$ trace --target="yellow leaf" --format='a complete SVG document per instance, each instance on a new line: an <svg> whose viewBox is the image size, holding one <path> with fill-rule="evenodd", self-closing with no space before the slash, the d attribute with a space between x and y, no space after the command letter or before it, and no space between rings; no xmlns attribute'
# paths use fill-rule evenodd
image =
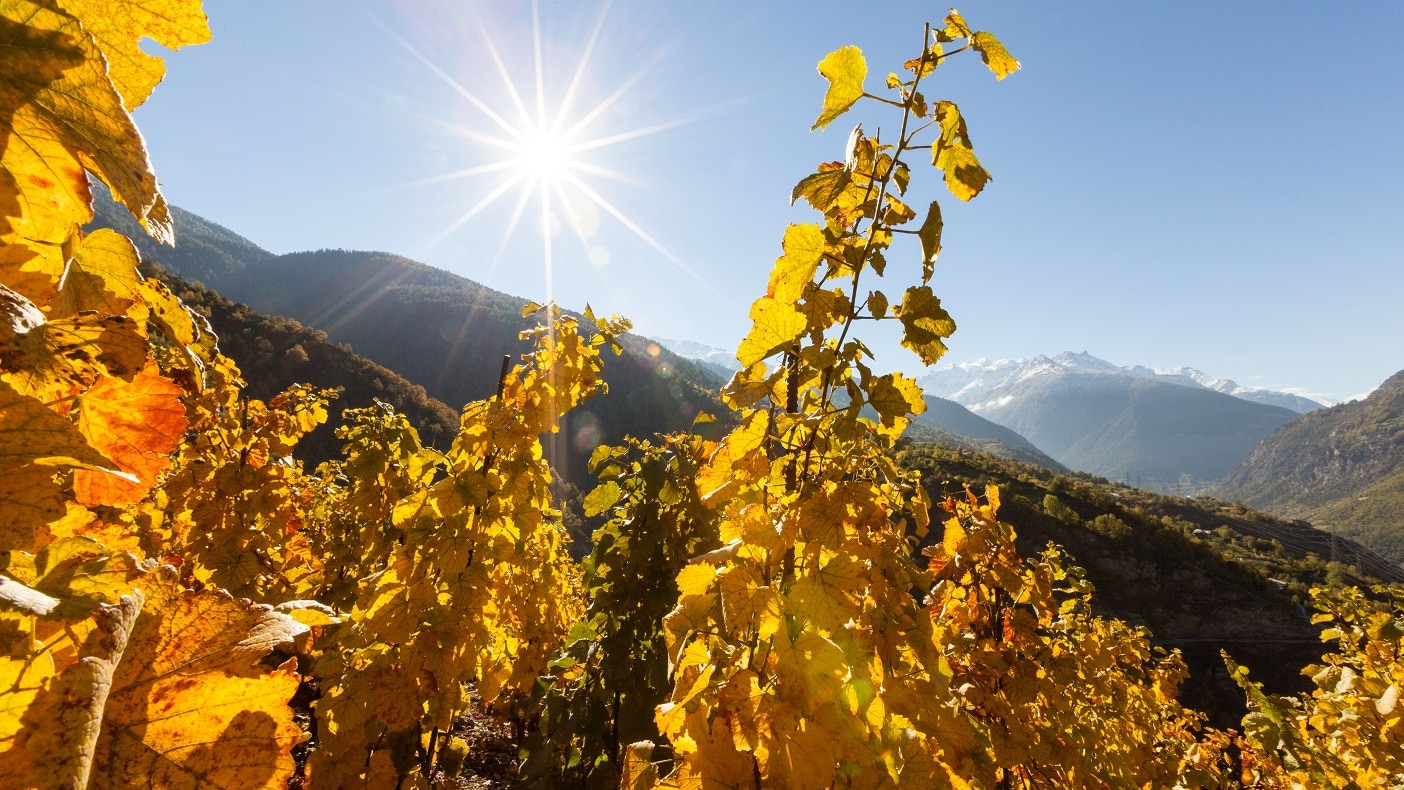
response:
<svg viewBox="0 0 1404 790"><path fill-rule="evenodd" d="M974 32L971 41L972 47L979 52L983 61L995 76L1001 80L1020 68L1020 62L1014 59L996 37L985 31Z"/></svg>
<svg viewBox="0 0 1404 790"><path fill-rule="evenodd" d="M84 313L72 317L44 322L19 333L11 333L11 322L0 322L0 378L23 394L34 396L46 402L69 396L92 385L100 374L129 379L147 362L147 342L141 326L125 315L103 315Z"/></svg>
<svg viewBox="0 0 1404 790"><path fill-rule="evenodd" d="M139 322L145 322L150 312L140 303L143 278L136 270L140 261L135 247L127 238L109 229L100 229L82 239L82 246L66 266L56 299L50 309L50 315L55 318L66 318L87 310L116 315L127 315Z"/></svg>
<svg viewBox="0 0 1404 790"><path fill-rule="evenodd" d="M679 699L659 705L655 711L655 721L661 734L671 736L679 732L686 717L687 704L706 690L716 669L715 665L709 664L700 670L686 693Z"/></svg>
<svg viewBox="0 0 1404 790"><path fill-rule="evenodd" d="M139 588L123 596L117 604L98 607L90 619L74 621L40 653L23 659L0 658L0 775L15 787L281 787L293 771L291 747L304 738L287 704L299 682L290 665L271 670L258 663L274 649L289 647L307 629L282 615L216 591L186 592L178 586L173 569L163 567L137 580Z"/></svg>
<svg viewBox="0 0 1404 790"><path fill-rule="evenodd" d="M920 388L913 379L908 378L899 373L893 373L874 378L869 385L869 403L878 412L883 425L890 426L912 414L920 414L925 411L926 405Z"/></svg>
<svg viewBox="0 0 1404 790"><path fill-rule="evenodd" d="M60 486L53 481L54 473L63 467L111 468L113 463L90 446L72 423L50 410L36 399L20 394L0 381L0 549L29 549L35 535L33 529L64 515Z"/></svg>
<svg viewBox="0 0 1404 790"><path fill-rule="evenodd" d="M132 589L132 582L140 574L137 559L129 554L115 552L92 538L72 536L56 539L32 556L21 552L11 552L7 571L35 590L63 601L62 614L82 619L98 605L116 603Z"/></svg>
<svg viewBox="0 0 1404 790"><path fill-rule="evenodd" d="M14 219L0 229L0 244L22 239L58 244L70 234L73 227L91 219L91 196L84 170L91 171L112 189L114 198L126 205L158 241L169 242L172 232L140 134L109 79L101 53L77 18L37 0L5 0L0 5L0 72L6 75L0 87L0 115L9 119L7 139L0 140L0 216Z"/></svg>
<svg viewBox="0 0 1404 790"><path fill-rule="evenodd" d="M848 170L839 163L820 165L818 171L802 179L792 190L791 203L802 197L814 208L825 213L844 193L852 181L852 177Z"/></svg>
<svg viewBox="0 0 1404 790"><path fill-rule="evenodd" d="M9 787L74 787L108 786L105 777L93 776L93 758L116 667L123 656L144 601L140 591L123 598L118 605L101 607L88 619L73 624L43 652L25 657L0 656L0 775Z"/></svg>
<svg viewBox="0 0 1404 790"><path fill-rule="evenodd" d="M842 741L835 733L826 732L814 718L801 719L799 726L789 730L777 744L777 748L767 763L764 776L768 784L799 790L821 790L835 786L836 771L838 767L837 748Z"/></svg>
<svg viewBox="0 0 1404 790"><path fill-rule="evenodd" d="M759 639L767 639L778 630L781 620L781 608L778 593L763 581L757 572L749 566L732 567L721 579L721 596L727 620L728 629L734 634L743 634L752 630Z"/></svg>
<svg viewBox="0 0 1404 790"><path fill-rule="evenodd" d="M169 463L168 455L179 445L187 425L182 388L157 373L155 363L148 363L148 367L128 382L105 376L80 398L78 427L91 446L113 461L118 469L135 477L136 483L85 470L75 471L74 488L77 501L85 505L116 505L139 501Z"/></svg>
<svg viewBox="0 0 1404 790"><path fill-rule="evenodd" d="M941 306L939 298L935 297L930 287L925 285L906 289L899 314L903 329L902 345L916 352L926 366L935 365L947 350L943 339L950 336L956 329L955 323Z"/></svg>
<svg viewBox="0 0 1404 790"><path fill-rule="evenodd" d="M938 33L938 39L945 41L951 41L957 38L965 38L971 36L971 31L961 15L952 7L945 19L945 28Z"/></svg>
<svg viewBox="0 0 1404 790"><path fill-rule="evenodd" d="M819 73L830 82L820 114L812 129L821 129L848 110L863 94L863 84L867 70L866 63L859 48L849 45L836 50L825 57L818 65Z"/></svg>
<svg viewBox="0 0 1404 790"><path fill-rule="evenodd" d="M146 600L116 671L103 713L102 730L94 757L96 787L283 787L294 768L291 748L306 738L287 704L300 682L292 660L273 670L259 663L275 649L289 649L308 629L287 616L215 590L188 592L178 587L173 570L166 567L151 574L141 586Z"/></svg>
<svg viewBox="0 0 1404 790"><path fill-rule="evenodd" d="M716 568L706 562L684 566L677 576L677 583L679 590L679 599L706 593L716 576Z"/></svg>
<svg viewBox="0 0 1404 790"><path fill-rule="evenodd" d="M959 555L964 548L966 540L966 533L959 519L953 517L944 523L943 548L947 556L953 557Z"/></svg>
<svg viewBox="0 0 1404 790"><path fill-rule="evenodd" d="M648 790L656 786L658 782L657 770L651 759L655 744L650 741L639 741L625 746L620 779L620 790Z"/></svg>
<svg viewBox="0 0 1404 790"><path fill-rule="evenodd" d="M134 109L143 103L164 75L164 59L143 52L138 45L142 38L149 38L170 50L209 41L210 32L199 0L126 0L117 4L101 0L60 0L60 6L79 19L95 39L109 65L109 75L128 109Z"/></svg>
<svg viewBox="0 0 1404 790"><path fill-rule="evenodd" d="M934 272L934 266L941 249L941 240L943 228L943 219L938 201L932 201L925 219L917 234L922 248L922 284L929 282Z"/></svg>
<svg viewBox="0 0 1404 790"><path fill-rule="evenodd" d="M953 102L942 101L937 104L935 115L941 127L941 135L932 145L932 163L943 171L947 187L959 200L968 201L978 194L992 178L974 154L966 123L957 106Z"/></svg>
<svg viewBox="0 0 1404 790"><path fill-rule="evenodd" d="M803 296L805 288L813 278L824 251L823 231L819 226L811 224L792 224L787 227L782 245L785 254L777 260L772 270L766 296L785 304L794 304Z"/></svg>
<svg viewBox="0 0 1404 790"><path fill-rule="evenodd" d="M738 347L737 358L744 367L749 367L788 345L801 336L807 327L806 317L792 305L769 297L761 297L754 302L750 311L753 327Z"/></svg>

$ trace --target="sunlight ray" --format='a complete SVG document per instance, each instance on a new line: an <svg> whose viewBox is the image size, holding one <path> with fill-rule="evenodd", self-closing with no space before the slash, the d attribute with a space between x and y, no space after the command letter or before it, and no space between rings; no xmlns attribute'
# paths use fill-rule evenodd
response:
<svg viewBox="0 0 1404 790"><path fill-rule="evenodd" d="M513 162L505 160L480 165L449 173L426 177L390 186L386 189L394 190L418 187L447 182L508 169L514 166Z"/></svg>
<svg viewBox="0 0 1404 790"><path fill-rule="evenodd" d="M567 139L572 138L586 127L623 96L629 90L646 76L658 60L657 56L645 66L634 74L617 89L593 108L567 130L563 135Z"/></svg>
<svg viewBox="0 0 1404 790"><path fill-rule="evenodd" d="M552 217L549 192L543 185L540 191L542 207L541 213L543 248L543 258L545 278L545 296L548 303L554 300L554 291L553 287L554 271L552 256Z"/></svg>
<svg viewBox="0 0 1404 790"><path fill-rule="evenodd" d="M484 28L480 32L483 43L492 61L508 92L510 99L520 115L521 122L526 129L532 127L532 118L518 89L497 48L488 31ZM522 135L523 128L513 127L510 132L515 136Z"/></svg>
<svg viewBox="0 0 1404 790"><path fill-rule="evenodd" d="M612 1L607 1L603 5L582 53L579 63L574 71L570 82L556 110L555 119L552 125L552 132L559 134L564 123L569 114L570 108L601 34L607 17L612 5Z"/></svg>
<svg viewBox="0 0 1404 790"><path fill-rule="evenodd" d="M453 90L468 101L476 108L496 124L509 134L517 134L518 130L459 82L430 60L406 40L393 31L376 21L377 25L413 57L438 77Z"/></svg>
<svg viewBox="0 0 1404 790"><path fill-rule="evenodd" d="M433 238L425 245L425 249L431 249L436 246L460 227L494 202L509 189L523 180L524 176L519 173L505 180L497 187Z"/></svg>
<svg viewBox="0 0 1404 790"><path fill-rule="evenodd" d="M724 295L689 266L581 180L569 172L561 174L597 205L602 208L648 245L705 288L712 294L720 298L727 299Z"/></svg>
<svg viewBox="0 0 1404 790"><path fill-rule="evenodd" d="M535 130L544 130L547 125L546 121L543 58L539 6L539 0L532 0L531 5L533 36L533 45L535 72L535 80L537 115Z"/></svg>
<svg viewBox="0 0 1404 790"><path fill-rule="evenodd" d="M570 228L573 234L581 243L582 248L588 259L589 251L589 238L578 220L577 213L569 210L569 199L565 192L565 184L559 179L549 185L554 190L561 205L567 208L564 212L566 219L566 223Z"/></svg>
<svg viewBox="0 0 1404 790"><path fill-rule="evenodd" d="M687 119L679 119L674 121L665 122L629 131L583 141L571 146L571 152L582 152L603 147L617 143L635 139L681 127L694 121Z"/></svg>
<svg viewBox="0 0 1404 790"><path fill-rule="evenodd" d="M508 222L505 227L497 248L487 270L486 280L490 280L497 268L516 228L524 214L526 207L532 196L532 190L527 187L521 190Z"/></svg>

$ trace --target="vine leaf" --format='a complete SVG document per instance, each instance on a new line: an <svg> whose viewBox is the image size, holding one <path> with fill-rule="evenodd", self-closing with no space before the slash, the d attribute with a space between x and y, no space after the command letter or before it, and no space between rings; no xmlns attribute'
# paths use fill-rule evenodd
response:
<svg viewBox="0 0 1404 790"><path fill-rule="evenodd" d="M35 528L62 516L65 511L61 496L62 488L54 479L55 473L66 467L111 468L113 463L89 445L73 423L54 412L36 399L19 393L0 381L0 549L25 549L33 542Z"/></svg>
<svg viewBox="0 0 1404 790"><path fill-rule="evenodd" d="M753 305L749 314L754 323L751 330L738 347L737 358L743 367L749 367L789 344L803 333L808 323L804 315L791 304L768 297L761 297Z"/></svg>
<svg viewBox="0 0 1404 790"><path fill-rule="evenodd" d="M819 226L811 224L793 224L787 228L782 244L784 255L778 259L770 277L767 296L777 301L789 304L797 302L814 276L824 251L823 231Z"/></svg>
<svg viewBox="0 0 1404 790"><path fill-rule="evenodd" d="M863 94L863 84L867 71L867 66L860 49L849 44L829 54L818 64L819 73L829 81L830 85L825 95L821 112L812 129L822 129L839 116L846 112Z"/></svg>
<svg viewBox="0 0 1404 790"><path fill-rule="evenodd" d="M170 50L207 42L211 35L200 0L130 0L116 4L103 0L60 0L59 4L68 12L82 21L84 27L92 34L108 63L110 78L128 109L134 109L145 101L165 74L164 59L143 52L138 45L142 38L150 38Z"/></svg>
<svg viewBox="0 0 1404 790"><path fill-rule="evenodd" d="M259 663L274 650L289 647L308 630L286 616L217 591L183 591L174 568L164 567L141 576L116 603L98 606L90 617L43 625L54 631L42 651L24 658L0 658L0 772L12 786L131 787L280 787L292 773L291 747L304 738L286 703L300 682L290 663L272 670Z"/></svg>
<svg viewBox="0 0 1404 790"><path fill-rule="evenodd" d="M100 51L77 17L35 0L6 0L0 4L0 72L6 75L0 86L0 126L9 130L0 148L0 243L25 243L32 248L64 243L76 227L91 219L91 190L84 170L92 172L111 188L114 198L128 206L157 241L168 242L173 238L169 214L161 199L142 138L109 77Z"/></svg>
<svg viewBox="0 0 1404 790"><path fill-rule="evenodd" d="M219 591L186 592L178 585L173 568L161 568L142 581L146 600L112 680L94 757L95 777L103 787L160 786L247 787L282 787L295 768L290 749L305 738L287 705L299 683L294 658L271 670L259 663L275 650L290 648L309 629L265 605L255 605Z"/></svg>
<svg viewBox="0 0 1404 790"><path fill-rule="evenodd" d="M942 340L954 334L956 327L948 312L941 307L940 299L934 295L929 285L907 288L900 309L900 319L903 326L902 345L916 352L926 366L935 365L948 349Z"/></svg>
<svg viewBox="0 0 1404 790"><path fill-rule="evenodd" d="M934 273L934 266L941 249L941 239L943 228L943 219L938 201L932 201L926 217L917 233L922 249L922 283L927 284Z"/></svg>
<svg viewBox="0 0 1404 790"><path fill-rule="evenodd" d="M920 388L914 380L897 373L882 375L872 381L869 391L869 403L877 411L884 426L891 426L904 419L910 414L920 414L925 411L926 405Z"/></svg>
<svg viewBox="0 0 1404 790"><path fill-rule="evenodd" d="M80 399L78 427L91 446L112 460L118 469L133 476L136 482L86 470L75 471L74 488L77 501L85 505L134 503L142 498L169 463L168 455L179 445L188 423L181 399L183 388L159 374L153 362L129 382L104 376Z"/></svg>
<svg viewBox="0 0 1404 790"><path fill-rule="evenodd" d="M940 101L935 114L941 128L941 134L932 146L933 165L944 171L946 186L960 200L967 201L979 194L991 179L990 174L983 168L975 154L968 135L967 125L957 106L952 102Z"/></svg>
<svg viewBox="0 0 1404 790"><path fill-rule="evenodd" d="M1021 67L1018 60L1014 59L1000 41L993 35L984 31L977 31L971 38L971 45L980 55L983 61L990 70L1000 81Z"/></svg>

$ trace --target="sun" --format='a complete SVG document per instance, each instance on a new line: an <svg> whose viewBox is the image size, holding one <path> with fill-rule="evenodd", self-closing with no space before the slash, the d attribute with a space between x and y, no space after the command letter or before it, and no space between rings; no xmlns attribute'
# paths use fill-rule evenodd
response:
<svg viewBox="0 0 1404 790"><path fill-rule="evenodd" d="M592 264L608 260L598 243L589 238L589 224L578 221L579 207L586 205L614 220L703 287L715 293L715 288L591 185L599 178L626 180L624 175L590 162L590 153L684 125L682 119L625 130L598 131L605 113L643 79L648 69L637 71L603 99L586 106L580 99L582 79L588 72L608 14L608 3L601 11L563 91L548 100L548 85L554 76L543 69L540 10L535 0L531 3L534 69L528 80L512 74L499 53L499 47L485 28L481 28L483 49L490 56L509 100L498 107L486 102L404 40L387 30L388 34L479 113L483 122L479 127L454 127L484 162L416 183L427 183L469 178L489 181L484 193L426 245L433 248L490 206L515 193L515 202L487 274L490 278L511 238L529 212L535 212L541 239L547 301L555 298L551 291L554 267L552 237L558 228L567 226L583 245ZM517 87L526 83L534 87L530 96Z"/></svg>
<svg viewBox="0 0 1404 790"><path fill-rule="evenodd" d="M571 159L573 151L568 138L550 130L530 130L517 141L510 168L529 178L541 181L557 181L565 178L567 172L575 168L578 164Z"/></svg>

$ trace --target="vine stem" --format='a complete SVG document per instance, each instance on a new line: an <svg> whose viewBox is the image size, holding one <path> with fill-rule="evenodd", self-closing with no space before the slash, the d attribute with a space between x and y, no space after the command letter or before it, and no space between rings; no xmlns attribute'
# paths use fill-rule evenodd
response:
<svg viewBox="0 0 1404 790"><path fill-rule="evenodd" d="M850 331L857 319L857 298L862 272L863 263L870 260L878 231L887 225L880 220L889 185L901 162L901 156L909 147L912 138L921 129L908 133L912 110L910 99L916 92L923 77L924 67L931 55L927 42L930 38L931 29L929 23L924 27L923 40L923 53L915 70L908 103L899 104L865 93L863 95L903 108L902 122L891 163L883 177L870 179L869 188L870 193L874 180L880 184L874 213L860 261L853 274L849 295L850 307L835 345L835 352L840 354ZM824 370L820 386L821 402L828 403L833 395L835 365ZM812 431L804 444L805 468L808 468L817 434ZM859 218L853 225L856 233L864 218ZM874 139L875 149L880 139L880 129ZM942 58L959 50L936 57L938 62ZM920 128L926 128L929 123Z"/></svg>

